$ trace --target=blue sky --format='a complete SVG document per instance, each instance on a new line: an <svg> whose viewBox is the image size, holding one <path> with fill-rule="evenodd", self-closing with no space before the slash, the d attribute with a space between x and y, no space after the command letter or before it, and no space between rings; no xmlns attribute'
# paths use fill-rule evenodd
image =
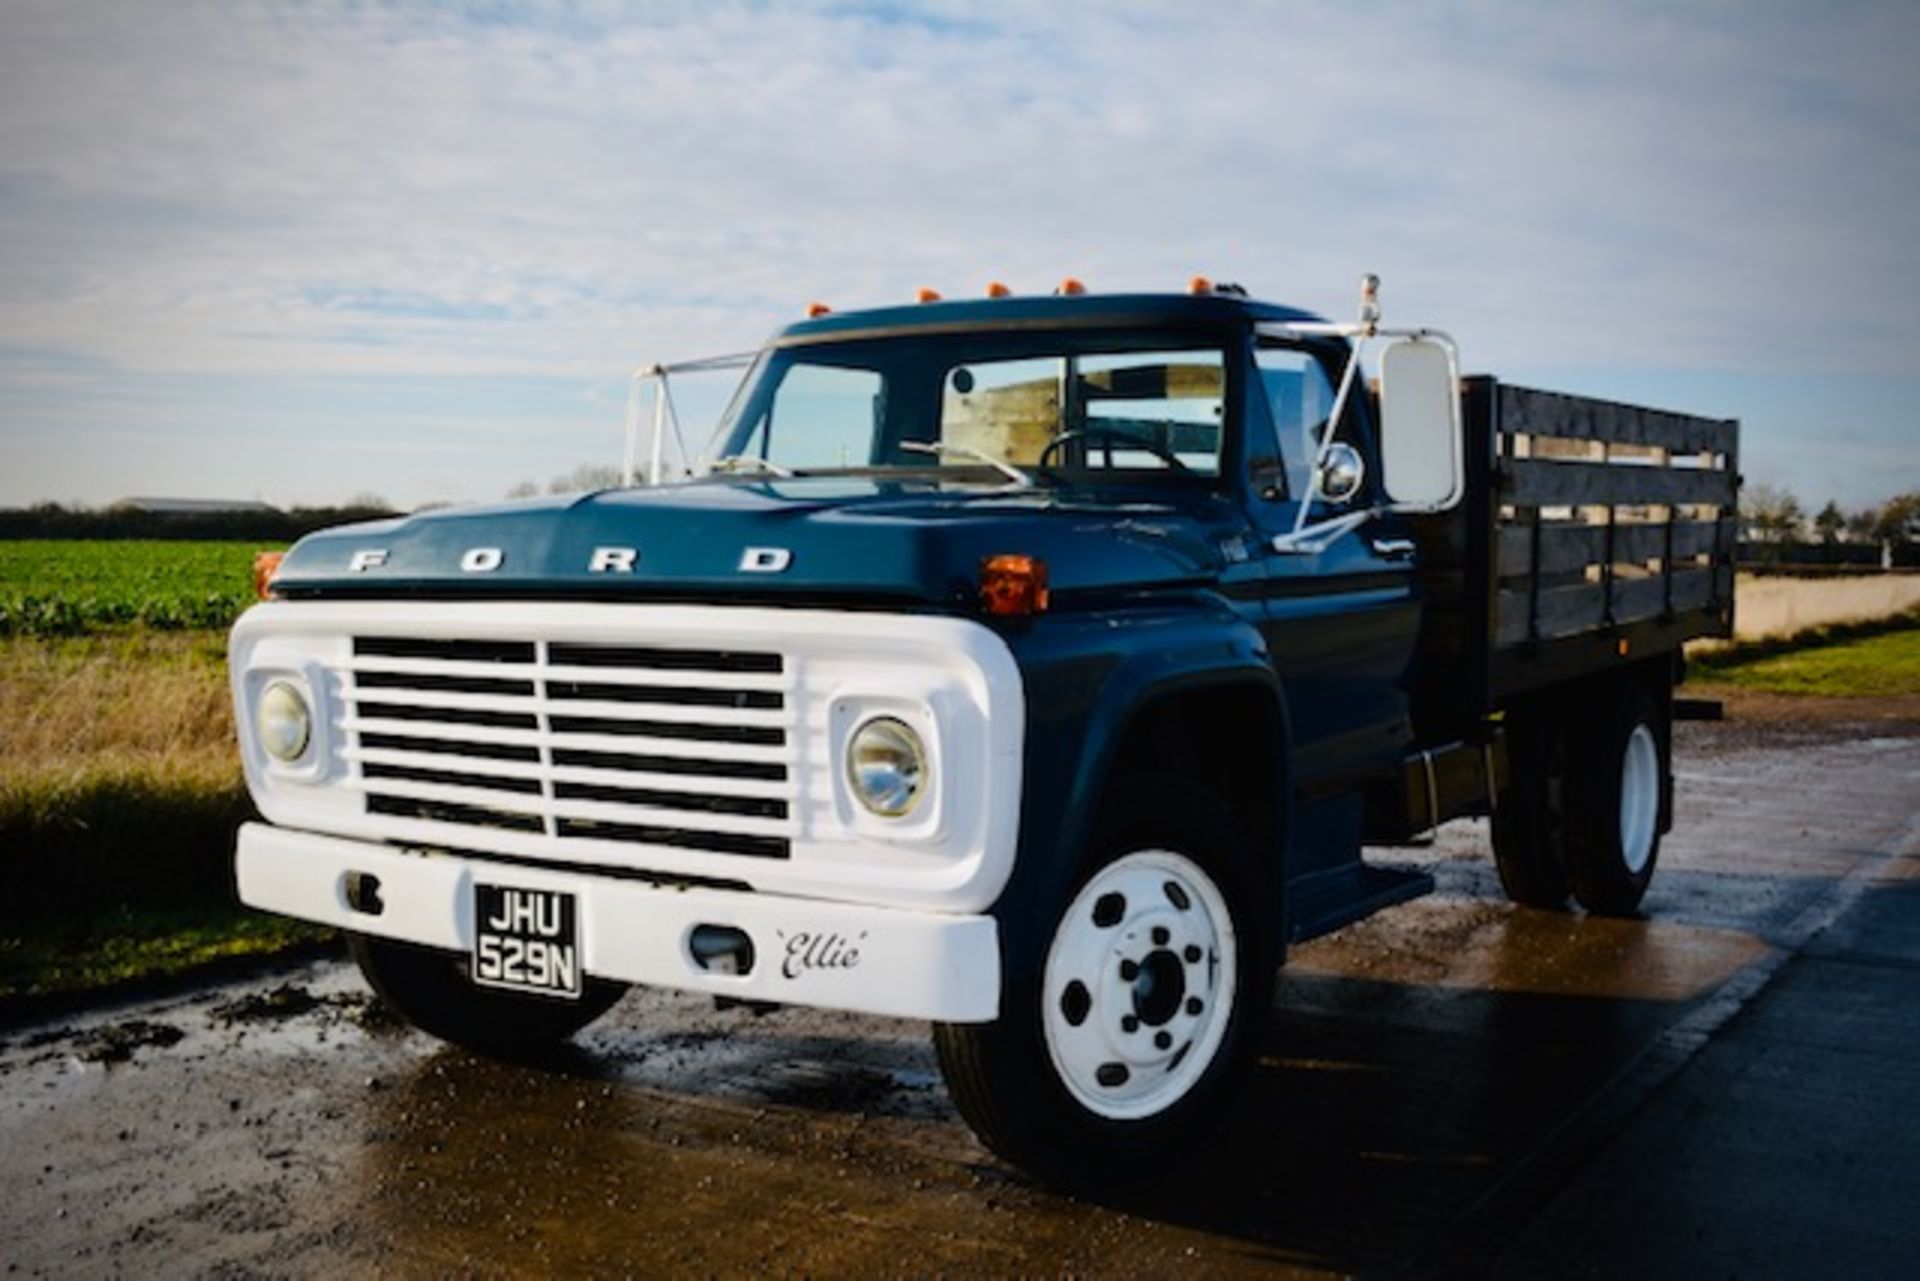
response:
<svg viewBox="0 0 1920 1281"><path fill-rule="evenodd" d="M1259 296L1346 316L1360 272L1382 272L1389 319L1448 327L1472 367L1520 381L1744 419L1747 476L1852 508L1920 487L1920 238L1920 5L1723 3L858 5L386 5L8 0L0 9L0 504L158 494L326 503L371 490L400 503L499 497L510 485L617 458L627 372L637 363L749 348L817 297L842 308L904 300L923 283L959 295L997 278L1035 292L1072 273L1099 289L1179 288L1193 272L1244 282Z"/></svg>

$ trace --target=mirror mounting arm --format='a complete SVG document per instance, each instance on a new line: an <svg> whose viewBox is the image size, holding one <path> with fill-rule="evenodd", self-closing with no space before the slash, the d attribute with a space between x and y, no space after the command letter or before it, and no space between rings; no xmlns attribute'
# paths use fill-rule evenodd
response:
<svg viewBox="0 0 1920 1281"><path fill-rule="evenodd" d="M1286 554L1318 554L1347 534L1352 532L1389 508L1375 506L1349 512L1334 518L1276 535L1271 540L1271 546L1275 552Z"/></svg>

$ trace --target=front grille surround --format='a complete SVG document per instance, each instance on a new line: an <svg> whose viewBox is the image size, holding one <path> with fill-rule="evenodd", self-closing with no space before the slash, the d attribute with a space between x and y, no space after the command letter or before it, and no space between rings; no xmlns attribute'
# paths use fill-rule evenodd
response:
<svg viewBox="0 0 1920 1281"><path fill-rule="evenodd" d="M272 601L249 610L235 627L229 651L246 779L262 816L276 825L435 855L497 856L510 865L750 885L756 892L975 913L990 907L1009 874L1018 835L1025 706L1019 670L1005 641L982 624L946 617L780 609L587 602L355 600ZM855 805L845 783L844 748L856 726L875 714L905 718L924 735L934 780L925 801L904 820L882 820ZM317 712L312 751L294 766L268 758L252 731L253 709L267 687L284 681L306 691ZM621 699L579 698L583 684L643 691ZM710 692L655 700L645 690Z"/></svg>

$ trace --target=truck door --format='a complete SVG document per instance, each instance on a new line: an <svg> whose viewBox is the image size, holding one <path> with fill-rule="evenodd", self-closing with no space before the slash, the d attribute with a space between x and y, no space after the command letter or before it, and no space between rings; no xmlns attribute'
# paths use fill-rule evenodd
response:
<svg viewBox="0 0 1920 1281"><path fill-rule="evenodd" d="M1337 372L1308 347L1257 343L1247 405L1250 516L1263 537L1257 550L1265 569L1263 633L1289 701L1294 739L1296 784L1304 795L1332 793L1396 767L1412 740L1406 678L1413 657L1419 614L1413 575L1412 546L1387 518L1376 518L1313 554L1275 552L1271 536L1292 529L1314 455L1328 424ZM1338 431L1371 464L1375 457L1364 407L1350 402ZM1310 521L1375 502L1380 490L1371 474L1349 504L1316 503Z"/></svg>

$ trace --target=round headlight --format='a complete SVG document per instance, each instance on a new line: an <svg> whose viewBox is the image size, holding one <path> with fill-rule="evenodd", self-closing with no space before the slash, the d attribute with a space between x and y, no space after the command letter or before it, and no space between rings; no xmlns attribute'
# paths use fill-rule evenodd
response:
<svg viewBox="0 0 1920 1281"><path fill-rule="evenodd" d="M866 721L853 734L848 746L847 764L848 780L853 794L867 810L882 817L900 817L912 812L926 787L928 771L923 744L917 733L905 722L891 717L880 717Z"/></svg>
<svg viewBox="0 0 1920 1281"><path fill-rule="evenodd" d="M270 755L284 762L297 761L305 752L311 736L312 715L304 696L292 683L277 680L268 686L261 697L256 712L256 727L261 744Z"/></svg>

